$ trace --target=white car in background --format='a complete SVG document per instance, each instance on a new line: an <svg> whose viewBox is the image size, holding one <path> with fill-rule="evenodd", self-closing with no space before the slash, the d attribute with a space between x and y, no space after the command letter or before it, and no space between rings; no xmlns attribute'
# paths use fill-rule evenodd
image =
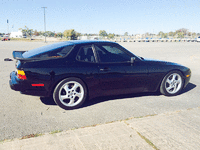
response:
<svg viewBox="0 0 200 150"><path fill-rule="evenodd" d="M200 36L198 37L197 38L197 42L200 42Z"/></svg>

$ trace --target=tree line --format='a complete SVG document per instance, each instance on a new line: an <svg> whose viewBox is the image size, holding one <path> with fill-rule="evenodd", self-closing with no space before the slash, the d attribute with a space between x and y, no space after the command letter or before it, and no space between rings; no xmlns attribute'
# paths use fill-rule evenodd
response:
<svg viewBox="0 0 200 150"><path fill-rule="evenodd" d="M108 33L104 30L100 30L98 34L86 34L88 33L82 34L78 32L73 29L66 30L63 32L57 32L56 34L54 30L54 32L50 31L42 32L44 31L39 31L31 29L30 29L26 26L23 28L18 29L21 30L23 34L23 36L29 37L36 36L43 36L59 38L63 38L63 37L69 40L76 40L78 37L83 36L98 36L102 38L105 38L112 39L116 37L125 36L136 36L134 35L129 35L128 32L125 32L124 35L121 35L112 33ZM162 38L175 37L177 38L192 37L200 36L200 33L190 32L188 29L182 28L175 31L176 32L170 31L172 32L165 33L162 31L161 31L157 34L147 32L144 34L141 35L144 37L152 37L156 36ZM0 35L5 35L5 33L0 33Z"/></svg>
<svg viewBox="0 0 200 150"><path fill-rule="evenodd" d="M157 36L155 37L166 38L173 37L180 38L189 37L193 37L200 36L200 33L191 32L187 29L183 28L179 29L174 31L176 32L171 31L167 33L165 33L162 31L161 31L157 34L147 32L141 36L145 37L153 37ZM116 35L113 33L112 35L111 33L107 34L108 33L104 30L100 30L99 32L99 36L106 37L112 39L112 38L121 36L123 35ZM132 34L133 35L129 35L128 32L125 32L123 36L136 36Z"/></svg>
<svg viewBox="0 0 200 150"><path fill-rule="evenodd" d="M170 36L171 37L183 38L187 36L188 37L195 37L199 35L200 35L200 33L190 32L188 29L182 28L175 31L176 32L171 31L167 33L165 33L161 31L158 33L158 37L159 36L163 38L166 38Z"/></svg>

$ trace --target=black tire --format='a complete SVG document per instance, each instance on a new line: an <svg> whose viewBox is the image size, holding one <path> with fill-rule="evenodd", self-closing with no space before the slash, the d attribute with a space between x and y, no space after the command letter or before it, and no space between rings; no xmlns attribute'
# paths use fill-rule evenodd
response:
<svg viewBox="0 0 200 150"><path fill-rule="evenodd" d="M170 72L163 78L160 88L161 95L162 94L166 96L174 96L179 94L183 88L184 82L184 80L181 72L179 71L172 71Z"/></svg>
<svg viewBox="0 0 200 150"><path fill-rule="evenodd" d="M77 78L71 77L72 78L67 78L63 80L58 84L54 90L53 94L53 98L56 104L62 108L66 110L74 109L79 107L83 104L87 97L87 90L86 86L82 80Z"/></svg>

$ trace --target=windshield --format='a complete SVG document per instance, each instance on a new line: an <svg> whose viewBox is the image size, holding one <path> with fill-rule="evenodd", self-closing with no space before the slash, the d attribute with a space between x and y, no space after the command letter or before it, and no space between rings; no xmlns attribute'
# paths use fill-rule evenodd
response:
<svg viewBox="0 0 200 150"><path fill-rule="evenodd" d="M66 55L70 51L73 46L73 43L69 42L59 42L61 43L57 43L41 47L27 51L22 54L23 58L28 58L45 57L50 57L55 55L56 56L61 56L61 57Z"/></svg>

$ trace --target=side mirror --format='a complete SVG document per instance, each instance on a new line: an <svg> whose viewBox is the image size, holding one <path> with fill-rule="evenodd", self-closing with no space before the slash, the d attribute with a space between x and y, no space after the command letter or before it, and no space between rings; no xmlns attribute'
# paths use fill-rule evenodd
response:
<svg viewBox="0 0 200 150"><path fill-rule="evenodd" d="M131 64L133 64L134 63L136 58L135 57L131 57Z"/></svg>

